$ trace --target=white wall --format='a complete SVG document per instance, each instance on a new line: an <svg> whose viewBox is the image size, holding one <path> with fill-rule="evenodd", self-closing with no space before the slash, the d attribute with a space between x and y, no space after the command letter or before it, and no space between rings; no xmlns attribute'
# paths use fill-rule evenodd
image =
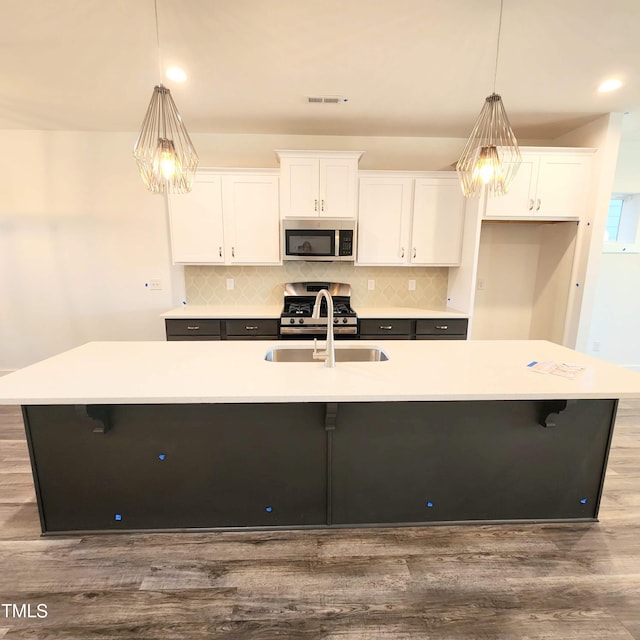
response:
<svg viewBox="0 0 640 640"><path fill-rule="evenodd" d="M574 266L572 277L575 285L572 289L564 343L586 353L594 308L596 288L610 196L613 188L614 175L621 134L622 114L612 113L601 117L584 126L556 139L555 143L570 146L594 147L598 150L594 159L593 182L589 200L591 208L583 219L578 230Z"/></svg>
<svg viewBox="0 0 640 640"><path fill-rule="evenodd" d="M640 253L603 253L600 258L600 267L596 278L592 320L584 351L607 361L640 371L640 332L638 328L640 313ZM640 193L640 130L627 131L626 116L623 122L623 137L620 145L612 190L616 193Z"/></svg>
<svg viewBox="0 0 640 640"><path fill-rule="evenodd" d="M159 313L174 305L170 284L174 276L170 262L164 197L148 193L139 179L132 155L133 134L109 133L3 131L3 152L0 156L0 283L0 370L15 369L90 340L127 340L162 339L164 335ZM165 288L160 291L151 291L143 285L150 279L161 279Z"/></svg>

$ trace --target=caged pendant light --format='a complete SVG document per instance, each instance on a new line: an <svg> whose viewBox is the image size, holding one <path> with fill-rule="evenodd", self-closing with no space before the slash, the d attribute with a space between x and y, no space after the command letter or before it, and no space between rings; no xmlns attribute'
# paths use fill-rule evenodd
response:
<svg viewBox="0 0 640 640"><path fill-rule="evenodd" d="M456 168L463 192L466 197L472 197L480 194L483 189L491 196L498 196L506 194L521 162L521 156L515 135L512 130L500 95L495 93L502 20L503 0L501 0L494 77L494 91L486 100L460 158L456 164Z"/></svg>
<svg viewBox="0 0 640 640"><path fill-rule="evenodd" d="M134 147L134 154L141 177L147 189L155 193L190 193L198 161L198 157L185 126L168 89L161 83L155 87L138 137ZM161 73L160 51L158 21L157 0L154 0L156 32L159 68Z"/></svg>

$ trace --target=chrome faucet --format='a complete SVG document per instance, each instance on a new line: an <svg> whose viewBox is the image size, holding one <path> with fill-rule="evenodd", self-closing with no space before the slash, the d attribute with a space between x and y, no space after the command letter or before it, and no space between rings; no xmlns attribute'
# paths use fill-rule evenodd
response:
<svg viewBox="0 0 640 640"><path fill-rule="evenodd" d="M333 318L334 310L333 301L331 295L327 289L322 289L317 292L312 314L312 318L317 319L320 317L321 301L322 296L327 299L327 329L325 350L318 352L317 347L317 340L314 340L314 346L313 359L320 359L325 361L325 367L335 367L334 329L333 324Z"/></svg>

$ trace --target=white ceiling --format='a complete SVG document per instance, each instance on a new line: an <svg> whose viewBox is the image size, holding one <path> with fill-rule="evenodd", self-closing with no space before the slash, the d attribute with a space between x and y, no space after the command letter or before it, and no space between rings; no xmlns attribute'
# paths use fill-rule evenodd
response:
<svg viewBox="0 0 640 640"><path fill-rule="evenodd" d="M163 67L178 63L190 77L184 85L166 81L190 132L279 133L290 134L467 137L486 96L492 93L500 1L496 0L157 0L160 30L160 50ZM155 84L160 81L153 0L0 0L0 129L138 130ZM607 112L640 110L640 0L505 0L496 90L501 95L518 138L549 139ZM597 94L597 84L611 75L622 79L625 86L613 94ZM308 95L341 95L349 102L337 105L307 105Z"/></svg>

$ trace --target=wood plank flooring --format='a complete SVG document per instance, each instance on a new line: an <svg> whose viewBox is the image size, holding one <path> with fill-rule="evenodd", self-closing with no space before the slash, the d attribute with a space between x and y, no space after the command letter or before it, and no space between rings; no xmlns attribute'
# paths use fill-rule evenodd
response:
<svg viewBox="0 0 640 640"><path fill-rule="evenodd" d="M519 639L640 640L640 400L621 402L598 523L329 530L319 531L117 535L41 538L27 449L19 409L0 406L0 638L44 640L139 639L177 640L210 639L272 640L276 638L339 640L402 640L408 638L448 640ZM32 618L7 616L7 605L31 605ZM47 618L36 618L37 604L46 604Z"/></svg>

